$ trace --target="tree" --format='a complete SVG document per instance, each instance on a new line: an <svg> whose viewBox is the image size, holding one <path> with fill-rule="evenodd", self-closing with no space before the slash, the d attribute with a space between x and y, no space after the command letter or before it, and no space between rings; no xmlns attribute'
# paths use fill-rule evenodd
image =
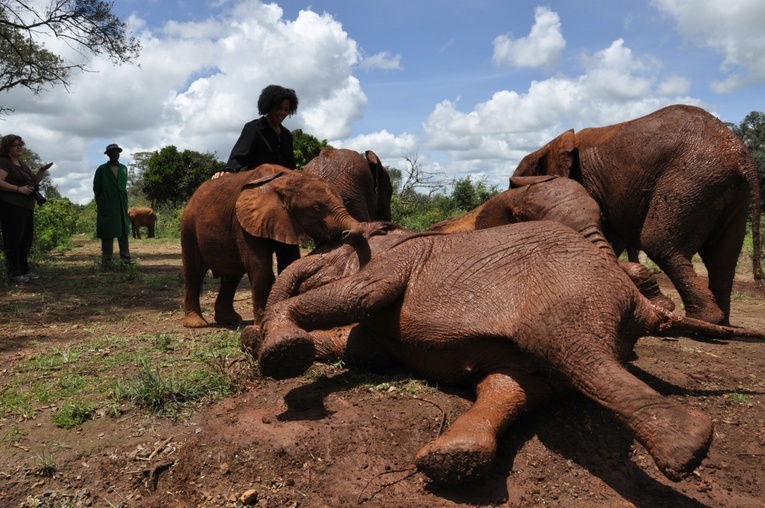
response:
<svg viewBox="0 0 765 508"><path fill-rule="evenodd" d="M765 113L754 111L752 110L738 126L732 124L728 124L735 134L739 136L748 148L757 166L760 183L761 207L765 206Z"/></svg>
<svg viewBox="0 0 765 508"><path fill-rule="evenodd" d="M214 153L201 153L190 150L179 152L175 146L171 145L153 153L146 159L141 158L141 165L145 159L146 166L141 175L141 188L146 197L151 201L152 206L170 203L175 208L180 203L187 201L199 185L210 178L214 173L222 170L226 163L217 160Z"/></svg>
<svg viewBox="0 0 765 508"><path fill-rule="evenodd" d="M105 55L115 64L132 63L138 56L141 48L140 43L128 33L128 26L111 12L113 3L96 0L52 0L44 11L30 2L18 0L1 0L0 5L0 91L6 91L19 86L27 88L37 94L51 85L61 84L68 89L71 72L88 70L86 64L71 62L45 48L38 40L43 36L51 36L64 41L81 53L89 53L96 56ZM11 111L0 106L0 111Z"/></svg>
<svg viewBox="0 0 765 508"><path fill-rule="evenodd" d="M322 149L328 146L326 139L320 141L315 137L309 134L305 133L300 129L296 129L292 131L293 139L293 149L295 157L297 169L302 170L310 160L319 155Z"/></svg>

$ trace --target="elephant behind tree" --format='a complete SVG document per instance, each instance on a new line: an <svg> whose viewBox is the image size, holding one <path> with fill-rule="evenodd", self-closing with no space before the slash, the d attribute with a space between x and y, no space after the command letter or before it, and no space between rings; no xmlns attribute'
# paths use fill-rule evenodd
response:
<svg viewBox="0 0 765 508"><path fill-rule="evenodd" d="M361 222L376 221L391 221L391 201L393 190L389 174L375 153L369 150L365 152L364 156L355 151L347 149L336 149L332 147L326 147L304 167L304 173L318 175L335 187L352 217Z"/></svg>
<svg viewBox="0 0 765 508"><path fill-rule="evenodd" d="M208 324L202 315L199 299L202 282L208 270L221 279L221 287L215 303L215 321L220 324L237 324L243 319L233 308L234 293L243 275L248 274L251 289L254 323L259 324L268 295L274 280L273 257L275 253L279 272L300 256L299 245L310 237L318 244L343 235L360 235L360 223L349 215L336 191L326 182L317 177L268 163L251 171L229 174L203 183L195 192L185 207L181 224L181 243L185 290L183 327L202 327Z"/></svg>
<svg viewBox="0 0 765 508"><path fill-rule="evenodd" d="M683 301L687 315L715 323L728 323L730 316L730 298L737 260L743 244L748 213L752 215L753 259L754 280L762 280L760 236L760 198L757 168L746 146L724 123L700 108L682 104L664 108L644 117L610 126L565 132L537 151L522 158L513 176L552 175L566 176L581 183L599 205L606 218L608 233L627 245L645 252L670 278ZM708 271L708 288L694 271L691 257L698 252Z"/></svg>
<svg viewBox="0 0 765 508"><path fill-rule="evenodd" d="M493 463L500 434L527 410L541 406L563 391L574 387L607 409L645 446L663 473L675 481L693 470L704 457L713 434L710 418L654 391L623 367L638 338L647 335L675 334L683 330L727 338L744 331L679 316L648 302L615 264L598 253L596 247L566 225L541 220L455 234L394 232L304 257L286 269L275 283L261 328L253 331L258 348L261 373L280 379L301 375L321 352L329 360L353 350L379 350L382 358L393 358L417 374L441 384L474 384L477 394L476 403L441 435L418 451L415 464L432 479L447 483L474 479L486 473ZM331 337L332 327L343 327L344 338ZM763 333L745 331L762 340Z"/></svg>
<svg viewBox="0 0 765 508"><path fill-rule="evenodd" d="M149 207L132 207L128 210L128 214L131 225L132 233L132 237L135 239L141 239L141 234L140 229L145 226L148 230L147 234L148 238L154 238L155 234L155 229L157 217L153 209Z"/></svg>
<svg viewBox="0 0 765 508"><path fill-rule="evenodd" d="M619 261L603 231L603 217L598 205L581 185L568 177L546 176L516 177L510 179L510 189L499 194L464 215L434 224L428 230L445 233L464 232L520 222L546 220L558 222L571 227L598 247L601 254L619 265L632 280L641 292L654 303L670 310L674 310L674 303L660 291L655 275L650 269L634 262Z"/></svg>

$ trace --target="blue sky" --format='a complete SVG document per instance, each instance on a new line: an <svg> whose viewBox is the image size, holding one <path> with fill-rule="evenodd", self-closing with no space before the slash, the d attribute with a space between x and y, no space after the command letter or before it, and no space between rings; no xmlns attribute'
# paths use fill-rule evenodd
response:
<svg viewBox="0 0 765 508"><path fill-rule="evenodd" d="M92 176L107 143L116 142L125 148L122 161L129 164L133 152L158 150L167 145L215 154L224 161L245 122L257 116L256 102L260 89L273 82L296 89L300 100L298 114L284 121L289 129L301 129L336 146L376 152L386 166L405 168L404 156L416 154L419 164L445 183L467 175L504 188L519 159L567 129L604 125L638 117L675 102L699 105L726 121L740 123L750 111L765 111L765 3L760 0L637 0L630 2L592 0L537 2L522 0L413 0L293 0L269 3L252 0L180 1L156 0L116 0L113 11L129 24L144 47L138 66L114 66L104 60L90 59L88 65L95 71L74 76L69 92L58 87L36 97L17 89L1 97L3 106L14 108L2 131L20 134L43 160L56 163L50 173L62 194L81 204L92 199ZM54 39L45 44L77 61L81 56Z"/></svg>

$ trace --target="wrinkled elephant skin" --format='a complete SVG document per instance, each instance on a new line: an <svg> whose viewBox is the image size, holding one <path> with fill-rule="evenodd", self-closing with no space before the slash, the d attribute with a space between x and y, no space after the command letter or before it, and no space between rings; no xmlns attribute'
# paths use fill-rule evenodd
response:
<svg viewBox="0 0 765 508"><path fill-rule="evenodd" d="M364 155L352 150L326 147L304 167L304 173L317 175L332 185L341 197L346 208L352 217L361 222L391 220L391 201L393 190L389 174L375 153L369 150Z"/></svg>
<svg viewBox="0 0 765 508"><path fill-rule="evenodd" d="M596 245L604 256L620 266L642 293L654 303L670 310L674 310L674 304L671 299L661 293L658 283L652 271L638 263L619 261L603 230L603 219L601 211L597 203L577 181L563 177L543 175L544 176L516 177L511 179L511 188L495 196L464 215L435 224L428 230L445 233L464 232L520 222L546 220L554 221L569 226Z"/></svg>
<svg viewBox="0 0 765 508"><path fill-rule="evenodd" d="M670 278L684 303L686 315L715 323L729 323L730 299L735 270L745 234L748 213L753 217L753 274L756 280L763 280L759 229L760 199L757 168L746 146L724 123L700 108L682 105L664 108L644 117L610 126L566 132L520 162L513 176L552 175L567 176L581 183L599 205L606 219L606 232L625 246L643 250ZM708 271L708 286L694 271L691 259L698 252Z"/></svg>
<svg viewBox="0 0 765 508"><path fill-rule="evenodd" d="M336 192L325 182L316 177L274 165L263 165L253 170L224 175L204 183L197 189L185 207L181 224L181 242L185 293L183 327L202 327L208 324L202 316L199 298L202 282L208 270L221 279L221 287L215 303L215 322L219 324L237 324L243 319L233 308L234 293L243 275L248 274L251 289L254 323L259 324L274 278L273 257L276 253L278 272L300 257L299 246L310 237L318 244L344 235L360 235L360 223L349 216Z"/></svg>
<svg viewBox="0 0 765 508"><path fill-rule="evenodd" d="M397 361L418 374L441 384L475 384L478 393L474 406L452 424L446 433L421 449L416 458L417 466L436 482L458 482L482 476L493 464L498 436L525 411L543 405L563 389L575 388L606 408L646 447L663 473L674 480L692 471L704 457L712 436L712 423L705 415L659 395L623 367L638 337L688 330L727 338L738 330L680 316L653 305L642 296L619 267L598 252L598 248L567 226L540 220L457 234L391 232L355 246L343 245L304 257L286 269L276 280L260 330L250 326L250 347L258 347L261 373L278 379L301 375L316 358L332 362L363 343L367 360ZM333 333L345 327L347 351Z"/></svg>

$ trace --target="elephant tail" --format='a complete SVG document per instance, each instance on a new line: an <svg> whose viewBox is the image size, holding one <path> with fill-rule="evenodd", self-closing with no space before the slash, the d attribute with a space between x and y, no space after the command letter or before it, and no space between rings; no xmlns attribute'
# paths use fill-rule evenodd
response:
<svg viewBox="0 0 765 508"><path fill-rule="evenodd" d="M656 305L650 304L658 318L658 324L654 332L657 336L668 337L690 334L694 334L708 337L724 339L731 339L739 338L765 342L765 332L750 329L742 327L738 327L714 324L709 322L693 318L682 316Z"/></svg>
<svg viewBox="0 0 765 508"><path fill-rule="evenodd" d="M761 200L758 173L755 163L751 156L748 152L745 161L744 175L750 190L751 223L753 250L753 277L755 281L761 281L765 280L765 276L761 265L762 253L762 249L760 237L760 221L761 211L760 204Z"/></svg>

